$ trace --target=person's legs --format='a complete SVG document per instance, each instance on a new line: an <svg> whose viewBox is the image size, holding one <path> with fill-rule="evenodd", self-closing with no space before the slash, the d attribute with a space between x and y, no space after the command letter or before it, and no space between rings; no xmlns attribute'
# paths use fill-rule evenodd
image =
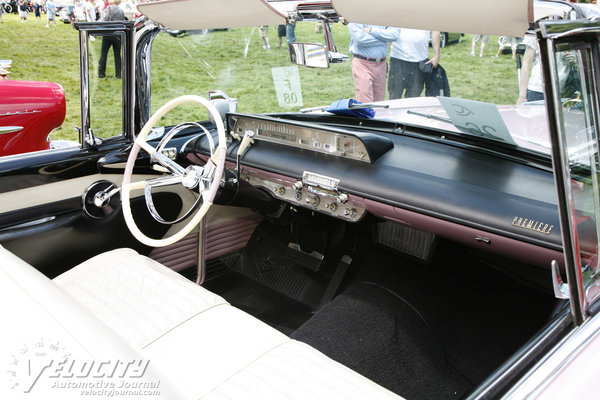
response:
<svg viewBox="0 0 600 400"><path fill-rule="evenodd" d="M475 54L475 49L478 38L478 37L479 36L474 34L472 38L472 43L470 56L474 56Z"/></svg>
<svg viewBox="0 0 600 400"><path fill-rule="evenodd" d="M120 79L121 77L122 62L121 57L121 43L119 38L117 37L111 37L112 41L111 39L112 44L114 57L115 61L115 76Z"/></svg>
<svg viewBox="0 0 600 400"><path fill-rule="evenodd" d="M518 41L516 37L512 37L511 40L511 45L512 57L513 59L516 58L517 47L518 45Z"/></svg>
<svg viewBox="0 0 600 400"><path fill-rule="evenodd" d="M103 38L102 36L101 56L100 56L98 72L98 77L102 78L105 77L105 76L107 57L108 52L111 45L109 38L109 37L104 36Z"/></svg>
<svg viewBox="0 0 600 400"><path fill-rule="evenodd" d="M295 42L296 42L295 28L295 24L294 24L291 23L286 25L286 38L288 43Z"/></svg>
<svg viewBox="0 0 600 400"><path fill-rule="evenodd" d="M399 79L403 74L403 65L401 60L391 57L390 58L390 64L388 80L388 85L389 99L397 99L401 98L404 90L403 80Z"/></svg>
<svg viewBox="0 0 600 400"><path fill-rule="evenodd" d="M386 90L386 82L388 67L386 62L371 63L375 65L372 67L373 83L373 101L381 101L385 100Z"/></svg>
<svg viewBox="0 0 600 400"><path fill-rule="evenodd" d="M424 85L424 76L421 72L419 68L419 62L410 62L402 61L403 65L403 76L400 77L403 82L403 86L406 88L404 96L405 98L414 97L419 97L423 91Z"/></svg>
<svg viewBox="0 0 600 400"><path fill-rule="evenodd" d="M278 25L278 42L279 40L278 48L281 48L283 38L286 36L286 25L280 24L282 25Z"/></svg>
<svg viewBox="0 0 600 400"><path fill-rule="evenodd" d="M352 70L354 79L355 87L356 99L361 102L366 103L374 102L372 72L368 61L359 59L355 57L352 60Z"/></svg>

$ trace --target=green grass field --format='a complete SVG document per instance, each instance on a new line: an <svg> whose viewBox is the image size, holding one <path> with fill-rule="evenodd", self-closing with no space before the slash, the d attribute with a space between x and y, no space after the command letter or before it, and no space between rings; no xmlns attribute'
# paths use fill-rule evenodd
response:
<svg viewBox="0 0 600 400"><path fill-rule="evenodd" d="M218 31L205 35L192 35L176 38L163 34L155 40L152 58L153 67L152 84L152 111L170 99L183 94L197 94L205 96L209 89L220 89L239 100L239 112L295 111L299 108L279 108L270 68L291 66L285 44L278 50L276 28L269 27L271 50L263 50L256 26L226 31ZM62 128L53 134L54 139L77 139L73 128L80 125L78 33L69 25L58 21L56 27L45 28L45 15L40 23L31 18L28 23L21 23L15 14L4 14L0 30L0 59L13 59L11 79L49 81L60 83L64 87L67 98L67 115ZM442 49L441 63L447 72L452 96L503 104L514 104L518 95L515 61L508 54L492 60L497 48L496 37L491 37L484 58L470 57L471 35L466 34L460 44L452 44ZM326 105L337 99L355 97L350 62L332 65L328 70L299 67L302 89L303 107ZM94 131L102 137L118 133L118 121L120 117L120 82L113 77L101 80L94 77L91 83L92 101L92 119ZM296 33L298 41L323 42L323 37L314 30L315 23L307 22L297 24ZM201 119L205 116L190 106L173 112L164 123ZM347 27L337 23L332 27L339 52L347 53L349 38ZM92 50L91 72L95 73L101 40L90 43ZM109 57L107 76L112 72L113 60Z"/></svg>

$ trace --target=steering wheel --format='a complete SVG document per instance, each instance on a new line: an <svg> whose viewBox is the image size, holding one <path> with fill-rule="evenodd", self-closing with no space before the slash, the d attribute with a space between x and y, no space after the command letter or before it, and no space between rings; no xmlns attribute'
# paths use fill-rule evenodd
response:
<svg viewBox="0 0 600 400"><path fill-rule="evenodd" d="M226 153L226 136L222 118L216 108L205 98L193 95L188 95L173 99L164 105L152 115L136 138L128 158L124 173L121 191L121 200L125 221L133 236L144 244L154 247L162 247L175 243L194 229L206 214L214 199L223 173ZM214 153L203 167L194 165L184 168L164 155L146 142L146 138L152 128L167 112L184 103L197 103L203 105L212 116L217 128L218 136L218 146ZM191 190L198 189L202 198L202 206L180 230L171 236L163 239L153 239L145 235L137 226L132 215L130 201L131 191L143 189L146 194L146 205L155 219L157 214L148 194L153 187L166 186L179 183ZM162 177L136 182L131 182L132 171L140 148L144 150L171 173Z"/></svg>

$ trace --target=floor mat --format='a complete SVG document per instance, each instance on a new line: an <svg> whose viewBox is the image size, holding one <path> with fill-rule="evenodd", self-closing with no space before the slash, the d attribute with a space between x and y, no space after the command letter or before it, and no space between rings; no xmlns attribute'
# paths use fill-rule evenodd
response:
<svg viewBox="0 0 600 400"><path fill-rule="evenodd" d="M292 338L308 343L330 357L394 392L411 399L428 399L439 398L450 399L462 397L471 386L445 359L443 349L436 336L416 308L397 294L380 285L370 282L363 282L353 286L320 310L314 317L292 334Z"/></svg>
<svg viewBox="0 0 600 400"><path fill-rule="evenodd" d="M252 315L275 328L288 335L312 316L312 310L309 306L270 288L235 271L229 271L216 278L208 281L203 285L207 289L222 296L232 305Z"/></svg>
<svg viewBox="0 0 600 400"><path fill-rule="evenodd" d="M326 288L326 281L318 274L295 265L286 257L287 242L281 239L285 236L285 232L278 232L279 227L270 227L272 229L259 228L251 238L246 248L236 253L212 261L207 264L205 287L209 290L220 295L233 305L245 311L287 334L291 333L312 316L314 310L318 307Z"/></svg>

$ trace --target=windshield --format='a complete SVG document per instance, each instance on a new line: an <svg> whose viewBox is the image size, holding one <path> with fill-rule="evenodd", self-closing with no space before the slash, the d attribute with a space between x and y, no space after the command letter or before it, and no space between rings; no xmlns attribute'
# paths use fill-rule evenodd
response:
<svg viewBox="0 0 600 400"><path fill-rule="evenodd" d="M358 99L353 64L357 56L351 52L351 24L333 23L324 27L320 22L303 21L291 25L276 25L244 28L164 31L155 38L152 51L152 81L151 114L171 98L190 93L206 95L208 90L220 90L238 101L237 112L252 113L295 112L330 106L339 99ZM382 107L374 107L375 118L451 132L471 135L548 154L549 145L545 108L537 101L518 108L520 71L526 47L523 38L477 35L461 32L440 32L439 65L444 71L448 84L447 91L430 93L425 84L417 97L406 97L406 92L400 100L393 99L390 84L396 61L390 56L397 56L394 43L390 41L383 43L387 49L386 62L389 68L383 90L385 95ZM294 40L301 43L324 43L332 38L338 55L347 61L330 63L329 68L311 68L291 64L287 41ZM169 114L162 124L171 125L193 117L199 119L208 117L190 105ZM423 31L427 42L425 62L436 56L430 31ZM437 100L436 93L452 97L452 102ZM325 36L323 32L329 28L332 35ZM532 69L535 54L527 68Z"/></svg>

